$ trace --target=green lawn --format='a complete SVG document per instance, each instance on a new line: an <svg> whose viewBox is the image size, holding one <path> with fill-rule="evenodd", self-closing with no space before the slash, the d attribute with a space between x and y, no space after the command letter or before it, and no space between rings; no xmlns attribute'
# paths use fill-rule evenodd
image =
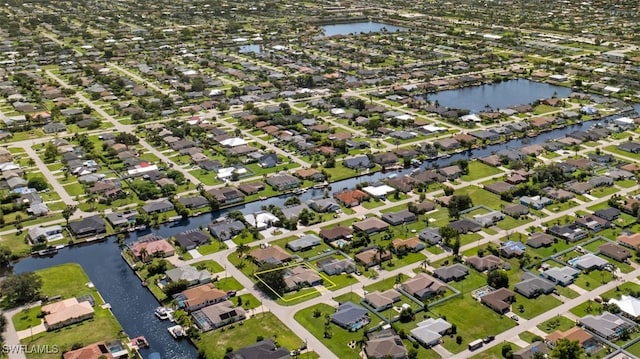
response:
<svg viewBox="0 0 640 359"><path fill-rule="evenodd" d="M384 291L393 288L396 283L397 279L400 279L400 284L410 278L404 274L400 274L400 277L392 277L385 279L364 287L364 291L365 290L369 292L380 291Z"/></svg>
<svg viewBox="0 0 640 359"><path fill-rule="evenodd" d="M192 262L192 266L197 268L201 266L203 266L208 270L213 273L217 273L225 271L224 270L224 268L214 260L203 260L193 263Z"/></svg>
<svg viewBox="0 0 640 359"><path fill-rule="evenodd" d="M72 184L63 186L67 192L70 196L82 195L85 193L82 185L78 183L74 183Z"/></svg>
<svg viewBox="0 0 640 359"><path fill-rule="evenodd" d="M550 333L556 331L556 330L565 331L575 326L576 322L564 316L557 316L546 321L542 323L537 326L538 328L546 333Z"/></svg>
<svg viewBox="0 0 640 359"><path fill-rule="evenodd" d="M458 297L430 309L430 313L438 317L446 317L448 322L456 325L458 335L462 336L463 340L461 344L457 344L455 340L451 339L446 339L443 345L446 349L454 353L457 353L465 349L468 343L479 338L483 338L489 335L495 335L515 326L516 322L505 316L497 314L497 313L473 299L468 293L462 297ZM474 315L469 315L469 313L474 313Z"/></svg>
<svg viewBox="0 0 640 359"><path fill-rule="evenodd" d="M513 343L509 342L505 342L500 345L496 345L487 350L481 352L475 355L470 357L470 359L490 359L503 358L502 353L502 347L505 345L510 345L512 349L512 352L517 351L520 347Z"/></svg>
<svg viewBox="0 0 640 359"><path fill-rule="evenodd" d="M540 338L539 336L528 331L526 331L519 334L520 339L524 340L525 342L530 343L534 342L534 340Z"/></svg>
<svg viewBox="0 0 640 359"><path fill-rule="evenodd" d="M519 294L516 294L516 303L512 304L512 310L522 317L526 319L530 319L539 315L560 305L561 301L550 295L541 295L534 299L529 299ZM524 308L524 312L520 312L519 307L521 304Z"/></svg>
<svg viewBox="0 0 640 359"><path fill-rule="evenodd" d="M611 272L602 270L594 270L586 274L582 274L575 280L575 284L584 289L589 291L594 289L605 283L607 283L613 280L613 275Z"/></svg>
<svg viewBox="0 0 640 359"><path fill-rule="evenodd" d="M206 255L217 252L221 250L226 249L227 247L224 243L217 240L213 240L211 243L204 245L198 246L197 251L202 255Z"/></svg>
<svg viewBox="0 0 640 359"><path fill-rule="evenodd" d="M194 342L199 351L203 352L207 358L223 358L228 348L236 350L242 347L247 346L256 342L259 335L265 339L271 338L280 345L292 350L301 347L304 342L293 332L282 323L274 314L268 312L259 314L239 323L219 330L215 330L204 333Z"/></svg>
<svg viewBox="0 0 640 359"><path fill-rule="evenodd" d="M468 174L461 177L461 180L466 181L472 181L483 178L502 173L502 171L496 167L490 166L478 161L472 161L467 165L469 166L468 170Z"/></svg>
<svg viewBox="0 0 640 359"><path fill-rule="evenodd" d="M244 288L235 278L231 277L225 277L214 283L215 286L219 289L226 291L233 290L238 291L244 289Z"/></svg>
<svg viewBox="0 0 640 359"><path fill-rule="evenodd" d="M599 187L591 191L590 193L592 196L600 198L618 192L619 190L617 187L613 186L606 186L602 187Z"/></svg>
<svg viewBox="0 0 640 359"><path fill-rule="evenodd" d="M495 210L501 210L501 204L506 204L507 202L501 200L499 196L483 189L477 186L469 186L461 188L453 194L466 194L470 196L472 200L474 206L479 205L484 205Z"/></svg>
<svg viewBox="0 0 640 359"><path fill-rule="evenodd" d="M305 327L307 330L331 350L334 354L340 358L357 358L360 350L357 345L353 350L347 345L351 342L355 342L362 339L364 332L371 324L360 330L355 332L348 331L332 323L329 324L331 338L324 338L326 315L332 315L335 311L334 307L327 304L321 303L298 311L294 316L295 320ZM320 311L320 316L314 318L314 311Z"/></svg>
<svg viewBox="0 0 640 359"><path fill-rule="evenodd" d="M37 316L41 314L41 306L37 306L29 309L24 309L14 315L12 319L16 332L17 331L25 330L38 325L42 322L42 319Z"/></svg>

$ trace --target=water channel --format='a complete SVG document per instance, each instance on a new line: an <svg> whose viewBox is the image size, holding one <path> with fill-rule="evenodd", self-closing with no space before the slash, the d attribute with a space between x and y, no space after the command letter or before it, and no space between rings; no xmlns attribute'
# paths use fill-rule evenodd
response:
<svg viewBox="0 0 640 359"><path fill-rule="evenodd" d="M325 36L344 35L381 32L394 32L407 30L405 28L383 23L373 22L356 22L352 23L348 23L332 24L321 26Z"/></svg>
<svg viewBox="0 0 640 359"><path fill-rule="evenodd" d="M162 358L177 359L191 359L197 357L196 349L187 341L175 341L166 330L170 323L160 321L152 314L158 303L120 256L120 250L114 236L103 242L61 249L55 257L27 258L15 264L14 269L16 273L36 270L60 264L73 262L81 265L106 301L111 304L113 312L129 337L144 335L150 343L151 348L141 351L145 358L152 351L160 352ZM579 124L546 132L534 138L516 139L500 144L490 145L481 149L476 149L444 158L435 159L424 163L422 168L427 168L437 163L441 168L459 159L486 156L502 149L519 148L528 144L539 144L551 139L558 138L577 130L587 130L595 124L604 120L593 120ZM239 210L246 214L258 211L265 205L272 204L283 207L287 195L256 202L249 203L192 218L186 221L164 225L151 231L163 237L169 237L185 230L208 225L212 220L220 217L232 210ZM362 182L376 182L391 174L378 172L360 177L336 182L331 185L331 192L353 187ZM322 197L325 191L312 189L300 196L302 201ZM132 233L128 241L134 241L139 236L148 232ZM405 169L394 172L400 175L409 173L412 169ZM465 91L464 103L470 102L470 96ZM537 94L537 99L548 95L544 94ZM564 89L559 87L553 91L559 92ZM640 110L640 105L635 108Z"/></svg>

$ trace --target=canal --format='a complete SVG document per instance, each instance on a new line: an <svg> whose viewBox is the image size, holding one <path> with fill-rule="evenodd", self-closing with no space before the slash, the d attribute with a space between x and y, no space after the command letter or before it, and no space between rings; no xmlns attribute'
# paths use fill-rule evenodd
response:
<svg viewBox="0 0 640 359"><path fill-rule="evenodd" d="M390 32L405 31L405 28L383 23L373 22L356 22L352 23L344 23L324 25L321 28L325 36L346 35L354 34L355 35L362 33Z"/></svg>
<svg viewBox="0 0 640 359"><path fill-rule="evenodd" d="M122 258L114 236L103 242L65 248L52 257L36 258L27 258L15 264L14 271L18 273L36 270L64 263L79 263L87 273L91 280L107 302L111 304L113 312L129 337L144 335L150 343L150 348L141 351L145 359L151 351L159 352L163 358L178 359L191 359L197 357L197 350L187 341L176 341L166 332L171 323L159 321L153 313L159 303L142 284ZM519 148L529 144L539 144L551 139L558 138L577 130L586 130L603 120L594 120L543 133L535 138L517 139L454 155L448 158L435 159L424 163L422 168L428 168L434 164L443 167L457 160L486 156L502 149ZM249 203L192 218L186 221L164 225L151 231L161 236L169 237L185 230L202 226L206 227L212 220L220 217L232 210L238 210L246 214L259 211L262 206L273 204L277 206L283 206L287 196L283 195L256 202ZM331 192L353 187L362 182L374 182L389 176L389 173L376 173L336 182L331 185ZM312 189L300 196L302 201L322 197L325 191ZM132 233L128 241L134 241L139 236L150 232ZM393 173L408 174L413 169L403 169Z"/></svg>

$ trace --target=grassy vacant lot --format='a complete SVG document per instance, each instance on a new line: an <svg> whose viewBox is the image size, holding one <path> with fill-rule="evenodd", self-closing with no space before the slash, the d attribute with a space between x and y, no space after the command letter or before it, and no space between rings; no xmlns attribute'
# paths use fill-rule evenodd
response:
<svg viewBox="0 0 640 359"><path fill-rule="evenodd" d="M575 321L572 320L564 316L557 316L546 321L542 323L537 326L538 328L546 333L550 333L556 331L556 330L565 331L575 326Z"/></svg>
<svg viewBox="0 0 640 359"><path fill-rule="evenodd" d="M196 262L191 265L195 267L203 266L208 270L213 273L217 273L225 271L224 270L224 268L214 260L204 260Z"/></svg>
<svg viewBox="0 0 640 359"><path fill-rule="evenodd" d="M468 174L461 177L462 181L471 181L491 176L496 174L503 173L500 169L485 164L478 161L470 161L469 164L469 169Z"/></svg>
<svg viewBox="0 0 640 359"><path fill-rule="evenodd" d="M516 302L517 303L513 304L512 310L522 317L526 319L530 319L556 307L562 303L554 297L550 295L542 295L537 298L533 299L529 299L519 294L516 294ZM521 313L518 306L522 305L524 309Z"/></svg>
<svg viewBox="0 0 640 359"><path fill-rule="evenodd" d="M193 341L198 349L203 352L207 358L223 358L228 347L234 350L256 343L258 336L262 336L264 339L271 338L280 345L292 350L298 348L303 344L303 340L298 337L279 320L276 316L271 313L261 313L233 326L229 326L220 330L209 331L201 335L200 339ZM311 353L310 358L317 358L317 354Z"/></svg>
<svg viewBox="0 0 640 359"><path fill-rule="evenodd" d="M67 264L36 271L42 278L43 282L42 293L49 296L61 295L65 298L89 294L93 296L96 302L94 318L53 331L36 334L31 338L24 339L22 344L33 345L58 345L61 351L69 351L74 344L87 345L98 341L116 339L122 329L120 325L110 311L99 306L103 303L96 289L87 287L89 279L80 266L76 264ZM33 321L33 313L40 312L40 307L29 312L25 321L20 313L14 317L14 322L18 328L28 328ZM60 358L59 354L39 354L33 353L28 355L28 358Z"/></svg>
<svg viewBox="0 0 640 359"><path fill-rule="evenodd" d="M501 210L501 205L508 203L501 200L499 196L483 189L477 186L467 186L453 193L458 195L462 194L466 194L470 196L474 205L484 205L491 208L495 210Z"/></svg>
<svg viewBox="0 0 640 359"><path fill-rule="evenodd" d="M447 350L457 353L465 349L468 343L479 338L483 338L489 335L494 335L502 332L515 326L515 322L505 316L500 315L475 300L468 293L462 297L457 297L433 308L430 308L430 313L438 317L446 317L447 321L457 325L457 333L462 336L463 340L462 344L456 344L455 339L446 338L443 345ZM471 317L468 313L474 313Z"/></svg>

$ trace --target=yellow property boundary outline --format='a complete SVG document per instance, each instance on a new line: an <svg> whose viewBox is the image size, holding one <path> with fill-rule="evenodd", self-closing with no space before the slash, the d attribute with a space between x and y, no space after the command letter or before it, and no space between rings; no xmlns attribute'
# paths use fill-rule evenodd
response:
<svg viewBox="0 0 640 359"><path fill-rule="evenodd" d="M313 295L317 292L322 292L315 287L308 287L316 290L312 291L308 291L307 293L301 294L297 296L289 298L285 298L279 294L258 276L261 274L268 273L274 271L281 270L285 270L289 268L293 268L302 265L315 272L323 279L323 284L328 282L331 285L323 285L325 289L330 289L337 286L334 282L330 280L328 276L320 272L305 262L279 267L274 268L264 271L254 273L254 277L268 288L275 294L279 297L279 299L285 302L288 302L301 299L308 296Z"/></svg>

